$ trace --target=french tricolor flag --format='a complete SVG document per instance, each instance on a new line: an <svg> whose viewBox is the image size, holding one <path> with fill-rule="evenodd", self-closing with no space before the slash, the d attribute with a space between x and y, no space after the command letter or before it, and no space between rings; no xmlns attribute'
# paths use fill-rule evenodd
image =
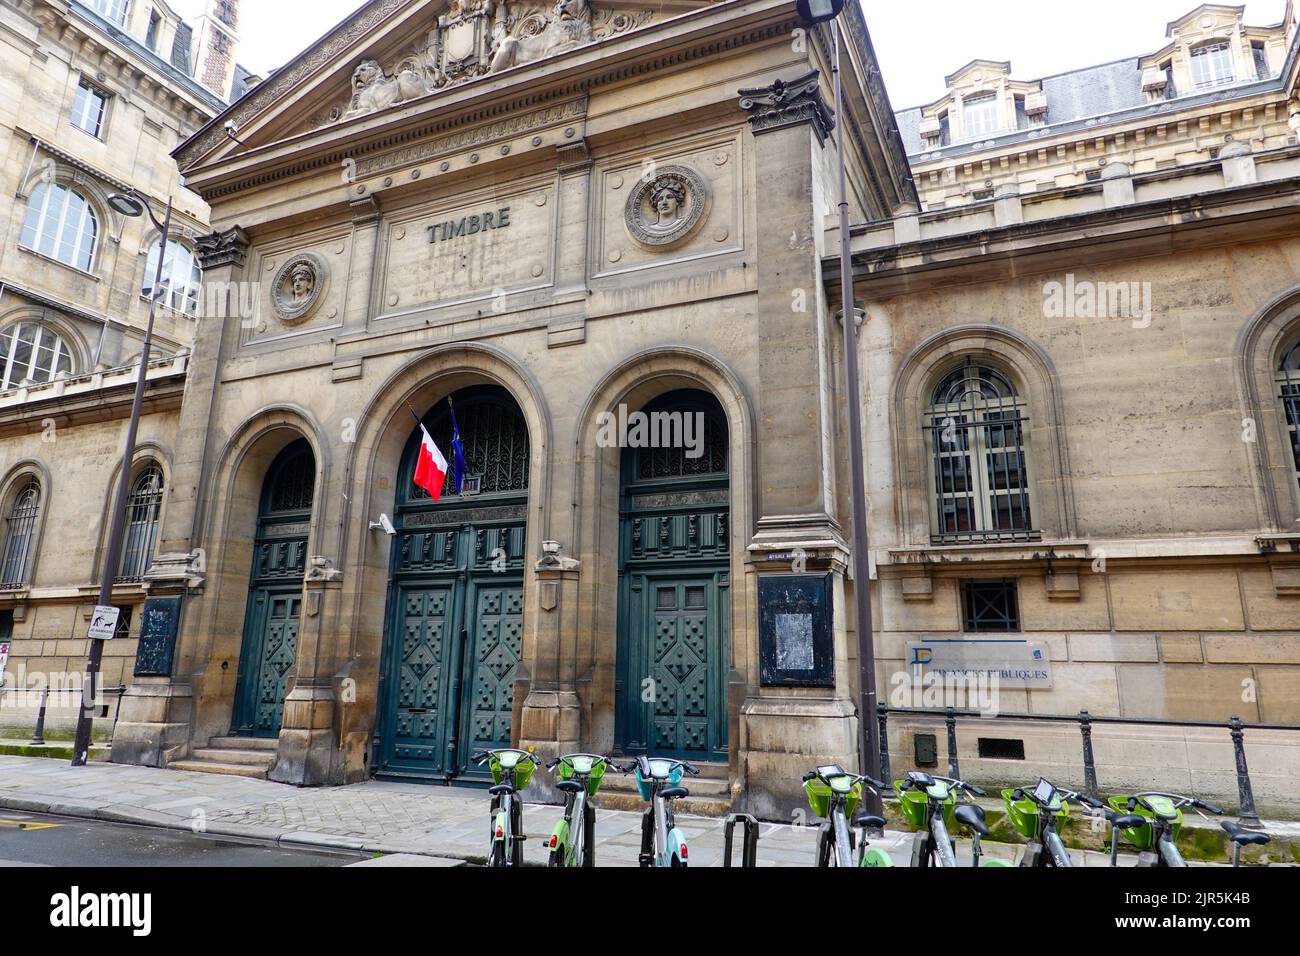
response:
<svg viewBox="0 0 1300 956"><path fill-rule="evenodd" d="M413 480L415 484L429 493L433 502L437 502L441 496L446 480L448 469L448 462L423 424L417 417L422 437L418 458Z"/></svg>

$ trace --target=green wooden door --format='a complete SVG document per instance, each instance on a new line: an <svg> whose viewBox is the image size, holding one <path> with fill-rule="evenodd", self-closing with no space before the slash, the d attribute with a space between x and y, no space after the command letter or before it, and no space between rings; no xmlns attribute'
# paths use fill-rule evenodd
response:
<svg viewBox="0 0 1300 956"><path fill-rule="evenodd" d="M620 535L620 576L616 694L616 745L622 753L668 756L698 761L726 761L728 754L727 695L730 607L729 492L725 417L715 401L699 392L675 392L647 406L646 412L703 416L702 443L695 457L682 448L630 449L624 456Z"/></svg>
<svg viewBox="0 0 1300 956"><path fill-rule="evenodd" d="M302 440L287 447L274 461L265 480L252 566L231 732L239 736L278 737L282 724L284 699L294 670L303 599L303 583L314 494L315 462L309 445Z"/></svg>
<svg viewBox="0 0 1300 956"><path fill-rule="evenodd" d="M628 691L625 713L624 751L703 761L725 759L726 754L724 633L725 571L704 574L669 571L628 575L629 626L624 681Z"/></svg>
<svg viewBox="0 0 1300 956"><path fill-rule="evenodd" d="M460 496L447 487L437 505L412 485L416 443L408 445L395 521L398 532L393 544L392 575L374 752L376 773L407 778L482 781L489 776L469 759L478 750L510 746L515 682L522 653L528 439L518 410L500 388L460 392L455 399L470 477L478 478L478 494ZM444 407L427 421L430 432L444 453L450 446L450 428Z"/></svg>

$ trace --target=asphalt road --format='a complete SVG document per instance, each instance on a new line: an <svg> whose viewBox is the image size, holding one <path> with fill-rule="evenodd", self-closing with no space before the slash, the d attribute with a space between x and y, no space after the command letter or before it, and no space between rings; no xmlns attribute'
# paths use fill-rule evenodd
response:
<svg viewBox="0 0 1300 956"><path fill-rule="evenodd" d="M290 849L253 843L243 843L226 838L106 822L17 813L0 809L0 867L314 867L340 867L359 862L358 855Z"/></svg>

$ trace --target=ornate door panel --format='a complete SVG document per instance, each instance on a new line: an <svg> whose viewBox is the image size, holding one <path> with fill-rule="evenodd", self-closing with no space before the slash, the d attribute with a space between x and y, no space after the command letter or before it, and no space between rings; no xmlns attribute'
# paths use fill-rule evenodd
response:
<svg viewBox="0 0 1300 956"><path fill-rule="evenodd" d="M529 458L528 433L518 409L501 388L477 386L454 395L458 426L454 429L448 405L440 403L424 420L436 443L450 459L454 435L459 434L465 457L464 485L459 492L450 474L437 504L412 481L419 444L419 430L413 432L401 465L392 560L392 574L374 753L378 774L445 780L463 777L477 782L491 778L469 759L478 750L510 746L515 680L523 649L523 603Z"/></svg>
<svg viewBox="0 0 1300 956"><path fill-rule="evenodd" d="M243 736L278 737L283 722L283 704L294 669L303 599L302 592L314 495L315 465L313 453L305 440L290 444L273 462L264 481L250 579L250 585L232 721L232 734Z"/></svg>
<svg viewBox="0 0 1300 956"><path fill-rule="evenodd" d="M476 750L510 746L515 677L522 651L523 615L523 590L521 585L497 586L484 581L476 589L468 665L470 669L469 720L469 740L461 755L461 771L472 772L478 768L468 762L468 755Z"/></svg>
<svg viewBox="0 0 1300 956"><path fill-rule="evenodd" d="M404 589L400 591L397 628L401 643L397 653L397 682L390 766L419 773L441 774L446 772L447 754L444 723L448 713L448 674L457 634L455 587L449 584L425 588Z"/></svg>
<svg viewBox="0 0 1300 956"><path fill-rule="evenodd" d="M642 410L653 420L682 423L681 436L693 433L699 442L629 449L623 456L620 534L620 577L616 695L616 745L624 753L670 756L699 761L725 761L728 755L727 680L729 673L730 571L730 503L726 420L714 399L699 392L682 391L662 396ZM684 426L688 420L700 423L690 430ZM672 433L665 426L657 434Z"/></svg>
<svg viewBox="0 0 1300 956"><path fill-rule="evenodd" d="M246 616L238 684L231 732L240 736L277 737L281 729L284 700L295 663L302 604L301 580L305 572L306 539L258 542L254 559L254 583L250 593Z"/></svg>
<svg viewBox="0 0 1300 956"><path fill-rule="evenodd" d="M630 753L645 753L701 761L725 759L726 747L723 621L725 572L706 575L668 574L630 574L628 601L634 619L629 622L623 682L625 686L623 747Z"/></svg>

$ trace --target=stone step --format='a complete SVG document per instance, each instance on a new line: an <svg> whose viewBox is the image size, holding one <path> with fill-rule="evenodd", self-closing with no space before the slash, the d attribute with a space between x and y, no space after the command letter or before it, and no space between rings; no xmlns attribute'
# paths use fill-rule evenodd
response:
<svg viewBox="0 0 1300 956"><path fill-rule="evenodd" d="M275 761L276 753L264 750L243 750L223 748L201 748L193 751L192 759L207 762L244 765L261 767L268 770Z"/></svg>
<svg viewBox="0 0 1300 956"><path fill-rule="evenodd" d="M267 767L259 766L202 760L183 760L168 764L168 769L185 771L198 772L263 779L267 778Z"/></svg>
<svg viewBox="0 0 1300 956"><path fill-rule="evenodd" d="M228 736L226 737L216 737L209 740L207 747L211 749L228 749L249 751L253 750L275 752L278 747L278 738L239 737Z"/></svg>
<svg viewBox="0 0 1300 956"><path fill-rule="evenodd" d="M733 802L730 781L725 764L696 765L701 772L699 777L688 777L680 784L690 792L690 797L676 800L675 805L678 813L707 816L720 816L731 812ZM641 799L634 775L617 774L605 776L595 805L603 809L641 811L648 805Z"/></svg>

